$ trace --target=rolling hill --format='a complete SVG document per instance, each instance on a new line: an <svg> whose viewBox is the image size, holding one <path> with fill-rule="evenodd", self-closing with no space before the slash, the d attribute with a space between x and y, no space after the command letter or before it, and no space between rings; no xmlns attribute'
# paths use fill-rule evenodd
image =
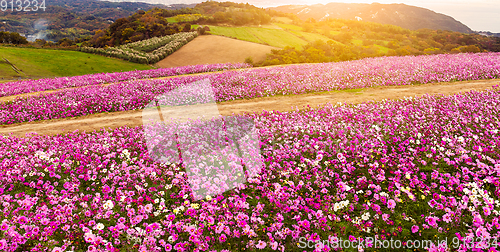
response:
<svg viewBox="0 0 500 252"><path fill-rule="evenodd" d="M288 5L271 8L270 9L287 13L291 13L296 15L303 20L313 18L318 21L330 18L333 19L337 18L346 19L355 19L385 24L390 24L413 30L425 28L436 30L446 30L467 33L473 32L470 28L460 22L449 16L432 11L428 9L402 4L381 4L377 3L369 4L345 3L330 3L325 5L319 4L309 6L303 5Z"/></svg>
<svg viewBox="0 0 500 252"><path fill-rule="evenodd" d="M115 59L81 52L64 50L37 49L31 48L0 47L0 82L4 82L21 78L26 78L35 79L62 76L67 76L82 75L94 73L130 71L135 70L144 70L151 69L151 66L124 61L119 59ZM10 65L3 63L3 58L7 58L11 62L17 67L24 72L19 74L12 70Z"/></svg>
<svg viewBox="0 0 500 252"><path fill-rule="evenodd" d="M27 35L29 40L42 39L57 41L62 38L68 38L72 39L84 36L92 36L96 31L105 29L112 23L118 19L130 16L140 10L146 11L156 7L168 10L175 10L192 7L195 5L156 5L138 2L115 2L92 0L52 0L47 2L45 11L36 11L19 13L15 12L4 11L0 17L0 31L16 32Z"/></svg>
<svg viewBox="0 0 500 252"><path fill-rule="evenodd" d="M209 36L199 36L192 41L161 61L157 63L157 66L164 68L194 65L224 63L230 62L233 63L240 63L245 61L245 59L249 57L256 62L259 62L265 60L266 54L270 53L272 49L280 49L278 48L251 42L228 38L221 36L211 35Z"/></svg>

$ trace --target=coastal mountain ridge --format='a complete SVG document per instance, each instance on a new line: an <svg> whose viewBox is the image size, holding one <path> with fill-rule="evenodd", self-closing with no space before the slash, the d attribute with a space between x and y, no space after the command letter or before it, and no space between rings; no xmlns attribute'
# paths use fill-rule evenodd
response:
<svg viewBox="0 0 500 252"><path fill-rule="evenodd" d="M394 25L413 30L416 30L425 28L435 30L446 30L467 33L474 33L469 27L450 16L432 11L428 9L404 4L384 4L374 3L370 4L350 3L328 3L330 4L302 5L286 5L277 7L269 8L270 9L287 13L291 13L296 15L300 18L306 20L312 18L318 21L330 18L335 19L335 18L367 21L371 22Z"/></svg>

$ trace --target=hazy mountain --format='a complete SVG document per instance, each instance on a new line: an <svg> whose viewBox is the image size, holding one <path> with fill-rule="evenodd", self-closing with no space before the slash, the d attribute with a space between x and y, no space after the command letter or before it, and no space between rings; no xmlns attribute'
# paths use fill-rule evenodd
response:
<svg viewBox="0 0 500 252"><path fill-rule="evenodd" d="M270 8L271 9L288 13L292 13L303 19L313 18L318 21L329 18L355 19L386 24L390 24L413 30L424 28L436 30L447 30L465 33L472 33L473 31L468 27L460 22L449 16L432 11L428 9L402 4L380 4L376 3L370 4L340 3L328 3L330 4L302 5L288 5Z"/></svg>

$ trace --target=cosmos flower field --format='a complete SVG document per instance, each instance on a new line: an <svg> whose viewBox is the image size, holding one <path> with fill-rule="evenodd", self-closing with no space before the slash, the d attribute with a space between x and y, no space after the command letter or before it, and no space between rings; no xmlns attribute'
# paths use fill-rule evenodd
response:
<svg viewBox="0 0 500 252"><path fill-rule="evenodd" d="M138 77L132 72L128 78L126 74L122 77L131 81L120 82L105 86L94 85L25 97L20 97L10 102L0 104L0 124L8 124L32 121L63 118L107 112L123 111L141 109L157 96L193 82L207 79L211 82L218 102L240 99L248 99L268 96L301 94L315 92L362 88L380 86L423 84L427 83L500 78L500 53L480 53L478 54L462 54L369 58L357 61L262 68L248 69L177 77L165 79L131 80ZM37 84L42 89L49 89L52 85ZM178 100L182 101L190 98L179 96ZM100 83L94 79L92 83Z"/></svg>
<svg viewBox="0 0 500 252"><path fill-rule="evenodd" d="M255 122L264 164L260 172L245 183L235 189L194 202L183 163L158 163L149 156L142 127L131 128L127 127L89 133L72 133L54 136L31 135L25 138L0 135L0 251L314 251L336 251L324 241L363 239L376 236L380 240L449 240L448 246L459 245L448 249L431 247L428 251L496 251L492 243L500 237L500 84L491 90L482 92L473 91L449 96L427 96L394 101L368 102L360 104L327 105L321 108L287 112L272 111L243 115ZM308 249L299 248L304 240L318 245ZM374 251L370 244L361 251ZM212 168L216 170L220 163L214 162ZM478 55L496 58L489 54Z"/></svg>

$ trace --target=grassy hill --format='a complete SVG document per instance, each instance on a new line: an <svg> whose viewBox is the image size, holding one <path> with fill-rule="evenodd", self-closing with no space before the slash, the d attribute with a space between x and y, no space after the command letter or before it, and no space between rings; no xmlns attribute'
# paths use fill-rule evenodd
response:
<svg viewBox="0 0 500 252"><path fill-rule="evenodd" d="M27 48L7 47L0 47L0 61L6 58L25 73L20 75L13 71L10 65L4 63L0 63L0 82L20 78L42 78L60 76L69 76L82 75L94 73L110 72L114 72L151 69L153 67L146 65L133 63L117 59L108 58L102 56L73 51Z"/></svg>
<svg viewBox="0 0 500 252"><path fill-rule="evenodd" d="M333 41L339 44L344 44L338 41L337 41L318 33L309 32L305 32L303 28L296 25L277 23L260 27L246 27L208 26L211 34L223 36L251 42L258 43L280 48L291 47L299 50L309 43L317 41L324 41L322 42ZM386 53L390 49L384 46L390 41L381 41L381 45L374 45L373 47L380 53ZM362 46L362 40L358 38L352 38L350 43L357 45ZM339 34L341 31L330 31L330 34L335 35ZM193 25L193 28L197 28L199 25Z"/></svg>
<svg viewBox="0 0 500 252"><path fill-rule="evenodd" d="M282 28L276 24L271 25L267 25L263 27L251 27L247 26L241 27L213 26L209 25L211 35L212 34L233 38L246 41L268 45L280 48L284 48L288 46L299 49L310 42L318 40L326 41L330 39L319 34L304 32L297 30L291 30L289 31ZM199 26L195 25L192 27L196 28Z"/></svg>
<svg viewBox="0 0 500 252"><path fill-rule="evenodd" d="M292 64L352 60L370 57L405 55L417 55L490 51L500 51L500 39L493 38L479 35L439 30L422 29L415 31L392 25L386 25L372 22L343 19L329 19L318 22L314 20L301 21L300 19L283 17L275 17L269 24L257 26L236 26L208 25L211 34L219 35L257 43L269 45L284 49L280 51L273 51L261 65Z"/></svg>

